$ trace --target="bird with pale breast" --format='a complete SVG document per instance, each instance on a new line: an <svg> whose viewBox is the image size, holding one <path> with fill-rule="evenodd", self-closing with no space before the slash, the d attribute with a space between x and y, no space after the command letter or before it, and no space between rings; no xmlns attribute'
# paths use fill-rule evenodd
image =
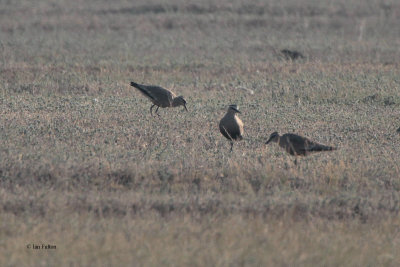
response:
<svg viewBox="0 0 400 267"><path fill-rule="evenodd" d="M138 84L132 81L130 85L136 88L144 95L151 100L153 104L150 109L150 114L152 115L152 110L154 106L157 106L155 113L159 116L158 111L159 107L163 108L170 107L174 107L183 106L187 112L186 102L183 96L177 96L171 91L161 87L152 85L146 85Z"/></svg>
<svg viewBox="0 0 400 267"><path fill-rule="evenodd" d="M335 147L323 145L310 140L309 139L295 134L287 133L281 136L280 136L278 132L273 132L265 144L272 142L278 143L278 145L291 155L298 156L306 156L313 152L328 151L336 150Z"/></svg>
<svg viewBox="0 0 400 267"><path fill-rule="evenodd" d="M244 130L243 127L243 123L238 116L237 113L241 113L238 109L237 105L230 105L228 108L227 112L224 117L220 120L219 127L221 134L229 140L230 140L231 146L231 151L230 149L231 153L233 149L233 141L238 141L243 139L243 134Z"/></svg>

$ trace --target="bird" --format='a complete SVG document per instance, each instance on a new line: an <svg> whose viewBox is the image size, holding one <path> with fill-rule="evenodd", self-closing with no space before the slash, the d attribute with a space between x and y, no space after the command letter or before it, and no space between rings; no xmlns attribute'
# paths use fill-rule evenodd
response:
<svg viewBox="0 0 400 267"><path fill-rule="evenodd" d="M400 133L400 126L397 130L397 133Z"/></svg>
<svg viewBox="0 0 400 267"><path fill-rule="evenodd" d="M185 110L188 111L186 106L186 102L183 96L177 96L171 91L161 87L152 85L146 85L138 84L132 81L130 84L131 86L136 88L143 94L151 100L153 104L150 109L150 114L152 115L152 110L154 106L157 106L155 113L159 116L158 111L159 107L165 108L167 107L171 107L184 106Z"/></svg>
<svg viewBox="0 0 400 267"><path fill-rule="evenodd" d="M284 49L282 50L281 51L281 52L284 56L286 59L287 60L295 60L301 58L305 58L300 52L293 50Z"/></svg>
<svg viewBox="0 0 400 267"><path fill-rule="evenodd" d="M229 140L230 140L231 146L230 152L231 151L232 153L233 147L233 141L239 141L243 139L244 128L243 127L243 123L239 117L238 118L237 113L241 113L238 109L237 105L232 104L234 105L229 105L227 112L224 117L220 120L219 127L221 134Z"/></svg>
<svg viewBox="0 0 400 267"><path fill-rule="evenodd" d="M265 144L269 144L271 142L275 142L288 153L295 156L306 156L313 152L328 151L336 150L335 147L323 145L310 140L308 138L300 136L296 134L287 133L281 136L280 136L278 132L273 132L268 139ZM297 157L294 163L297 164Z"/></svg>

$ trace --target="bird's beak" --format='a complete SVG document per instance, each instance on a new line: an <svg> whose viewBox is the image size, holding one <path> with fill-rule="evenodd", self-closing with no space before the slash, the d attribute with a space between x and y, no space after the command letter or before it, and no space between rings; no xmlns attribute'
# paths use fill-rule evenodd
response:
<svg viewBox="0 0 400 267"><path fill-rule="evenodd" d="M271 142L271 138L269 138L266 142L265 144L269 144Z"/></svg>
<svg viewBox="0 0 400 267"><path fill-rule="evenodd" d="M184 107L187 112L188 112L188 110L186 106L186 104L184 104Z"/></svg>
<svg viewBox="0 0 400 267"><path fill-rule="evenodd" d="M241 114L241 113L238 109L234 108L232 109L236 111L236 112Z"/></svg>

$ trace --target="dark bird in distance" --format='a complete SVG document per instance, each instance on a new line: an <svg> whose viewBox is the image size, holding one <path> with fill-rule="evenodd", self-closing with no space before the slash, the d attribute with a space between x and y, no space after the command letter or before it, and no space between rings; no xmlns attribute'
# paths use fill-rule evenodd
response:
<svg viewBox="0 0 400 267"><path fill-rule="evenodd" d="M280 136L278 132L273 132L268 139L265 144L272 142L278 143L278 145L291 155L296 156L306 156L310 154L315 152L328 151L336 150L335 147L323 145L310 140L309 139L295 134L287 133L281 136ZM297 160L296 158L295 164L297 164Z"/></svg>
<svg viewBox="0 0 400 267"><path fill-rule="evenodd" d="M138 84L132 81L130 85L136 88L152 102L153 104L150 109L150 114L152 115L152 110L154 106L157 106L155 113L159 116L158 111L159 107L163 108L172 107L184 106L187 112L186 102L183 96L177 96L171 91L161 87L152 85L146 85Z"/></svg>
<svg viewBox="0 0 400 267"><path fill-rule="evenodd" d="M293 50L284 49L282 50L281 51L281 52L284 56L286 60L291 60L293 61L301 58L303 59L305 58L303 54L297 51Z"/></svg>

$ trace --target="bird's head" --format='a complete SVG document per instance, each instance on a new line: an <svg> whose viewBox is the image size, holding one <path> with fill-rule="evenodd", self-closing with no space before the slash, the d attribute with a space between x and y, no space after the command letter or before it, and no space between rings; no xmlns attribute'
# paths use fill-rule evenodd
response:
<svg viewBox="0 0 400 267"><path fill-rule="evenodd" d="M268 140L267 140L265 144L269 144L271 142L278 142L279 138L280 137L278 132L273 132L270 136Z"/></svg>
<svg viewBox="0 0 400 267"><path fill-rule="evenodd" d="M173 106L184 106L185 110L188 111L186 105L187 102L186 101L183 97L184 96L179 96L175 98L174 98L173 102Z"/></svg>
<svg viewBox="0 0 400 267"><path fill-rule="evenodd" d="M237 105L235 104L231 104L233 105L229 105L228 112L239 113L241 113L238 109Z"/></svg>

